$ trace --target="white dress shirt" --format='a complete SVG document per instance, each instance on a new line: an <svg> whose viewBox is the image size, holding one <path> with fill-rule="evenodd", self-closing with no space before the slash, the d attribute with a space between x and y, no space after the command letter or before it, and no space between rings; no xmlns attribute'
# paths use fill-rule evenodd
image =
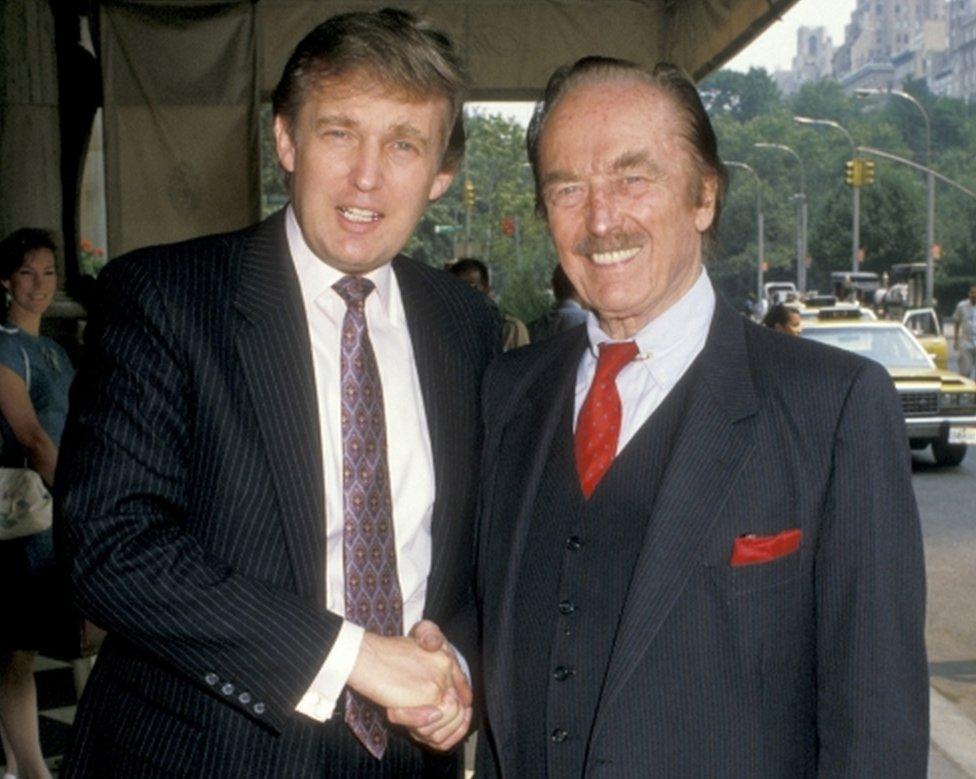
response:
<svg viewBox="0 0 976 779"><path fill-rule="evenodd" d="M433 459L422 394L399 287L389 263L365 275L376 286L365 302L365 316L382 383L398 577L403 600L404 631L422 618L431 559L431 522L435 491ZM339 615L345 615L343 544L342 440L340 383L341 355L341 326L348 306L331 286L345 275L319 259L307 245L290 205L286 217L287 241L301 289L311 342L323 458L327 545L326 608ZM329 718L354 666L365 629L347 620L310 688L295 709L321 722Z"/></svg>
<svg viewBox="0 0 976 779"><path fill-rule="evenodd" d="M704 267L696 282L677 302L645 326L631 338L638 345L638 357L622 369L615 382L621 399L622 417L617 449L617 455L659 406L678 382L704 347L715 308L715 294ZM586 317L589 347L584 353L578 368L575 390L574 426L595 374L599 343L614 341L599 327L597 318L591 310Z"/></svg>

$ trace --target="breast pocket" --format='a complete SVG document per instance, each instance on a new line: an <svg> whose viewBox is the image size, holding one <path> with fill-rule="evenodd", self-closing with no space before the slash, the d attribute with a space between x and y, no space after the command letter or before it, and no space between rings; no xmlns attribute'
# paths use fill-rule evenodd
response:
<svg viewBox="0 0 976 779"><path fill-rule="evenodd" d="M780 587L800 577L803 569L804 547L802 546L795 551L771 561L739 566L733 566L727 562L716 565L709 566L710 573L715 583L729 594L735 596L742 596L761 591Z"/></svg>

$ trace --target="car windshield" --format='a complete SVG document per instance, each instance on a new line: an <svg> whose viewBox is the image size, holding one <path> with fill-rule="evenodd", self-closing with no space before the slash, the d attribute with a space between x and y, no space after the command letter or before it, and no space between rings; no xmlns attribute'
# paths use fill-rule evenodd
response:
<svg viewBox="0 0 976 779"><path fill-rule="evenodd" d="M821 328L812 326L803 330L802 336L852 352L879 362L887 368L926 369L932 367L925 352L909 333L900 328L890 327L860 327L854 326Z"/></svg>

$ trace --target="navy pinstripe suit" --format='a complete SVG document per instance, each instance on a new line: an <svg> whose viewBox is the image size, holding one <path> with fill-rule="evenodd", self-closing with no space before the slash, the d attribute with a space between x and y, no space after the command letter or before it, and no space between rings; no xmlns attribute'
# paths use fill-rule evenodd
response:
<svg viewBox="0 0 976 779"><path fill-rule="evenodd" d="M898 401L886 372L875 363L750 324L719 302L657 493L644 518L622 514L602 516L578 538L554 538L564 555L586 555L587 533L599 534L601 523L647 523L604 676L585 679L552 667L561 658L543 658L549 686L595 685L596 706L588 732L567 734L535 728L550 756L571 738L583 739L581 775L624 777L924 777L928 745L927 671L924 644L924 575L920 529L910 479L910 460ZM514 728L522 689L512 683L515 666L537 649L512 630L516 606L513 599L531 526L553 520L536 497L557 429L572 403L576 369L587 337L579 327L535 347L506 354L489 371L484 388L486 453L482 482L478 582L482 632L486 722L478 758L481 775L513 777L517 742L529 734ZM803 532L799 551L768 563L731 567L733 542L743 534L773 535L793 528ZM550 729L564 712L549 710Z"/></svg>
<svg viewBox="0 0 976 779"><path fill-rule="evenodd" d="M88 353L73 391L57 479L61 512L56 529L83 612L110 632L80 705L66 776L360 776L453 772L456 759L424 755L404 737L392 736L386 758L379 764L358 745L339 716L322 725L293 712L335 639L342 621L325 609L325 534L322 457L307 325L280 212L249 230L139 251L108 265L100 279L102 303L88 330ZM470 629L459 629L471 566L470 537L481 426L478 395L482 373L498 342L498 320L478 295L448 275L400 256L393 262L404 303L429 424L437 488L432 524L433 556L425 612L467 656L473 654Z"/></svg>

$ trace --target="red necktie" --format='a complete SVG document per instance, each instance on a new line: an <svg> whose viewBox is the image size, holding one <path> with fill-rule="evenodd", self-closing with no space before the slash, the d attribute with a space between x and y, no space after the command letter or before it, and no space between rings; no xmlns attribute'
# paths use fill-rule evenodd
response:
<svg viewBox="0 0 976 779"><path fill-rule="evenodd" d="M582 491L586 499L590 497L615 457L621 424L621 401L614 381L620 371L638 355L638 349L634 341L618 343L603 342L599 346L599 358L592 384L578 416L575 438L575 458Z"/></svg>

